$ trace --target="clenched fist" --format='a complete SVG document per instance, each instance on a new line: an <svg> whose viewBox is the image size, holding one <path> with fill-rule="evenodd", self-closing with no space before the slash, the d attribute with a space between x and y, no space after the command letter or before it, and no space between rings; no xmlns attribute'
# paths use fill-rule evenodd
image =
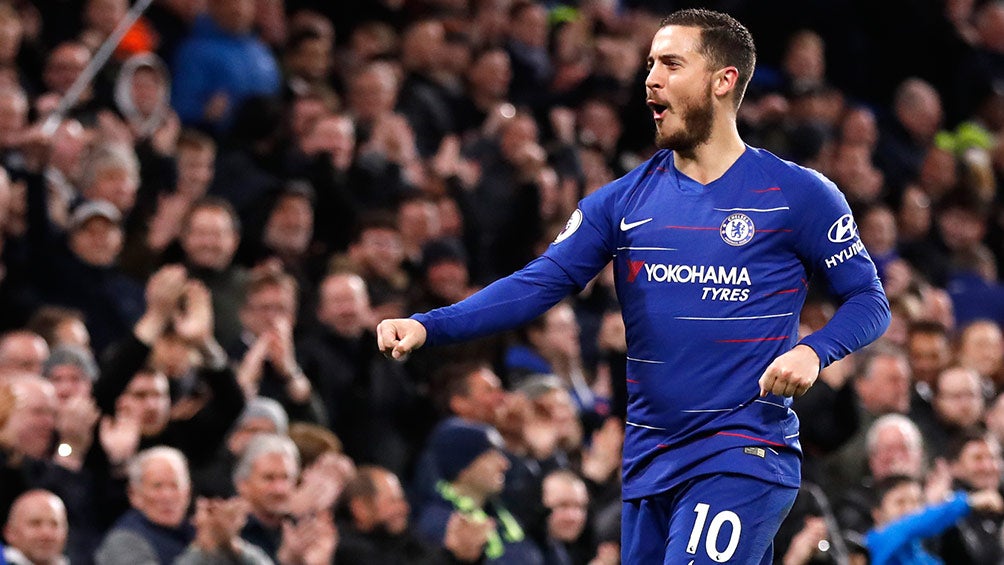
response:
<svg viewBox="0 0 1004 565"><path fill-rule="evenodd" d="M762 397L770 393L780 396L794 397L801 396L813 385L819 375L820 367L819 357L813 349L805 345L798 345L791 350L774 359L759 379L760 395Z"/></svg>
<svg viewBox="0 0 1004 565"><path fill-rule="evenodd" d="M425 343L427 336L426 328L420 323L412 319L401 318L384 320L379 323L376 330L379 350L387 357L398 360L402 360L412 351L419 348Z"/></svg>

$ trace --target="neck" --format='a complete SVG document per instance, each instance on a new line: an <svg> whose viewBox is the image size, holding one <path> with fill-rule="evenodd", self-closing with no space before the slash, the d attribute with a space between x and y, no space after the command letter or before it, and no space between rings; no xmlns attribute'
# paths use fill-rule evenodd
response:
<svg viewBox="0 0 1004 565"><path fill-rule="evenodd" d="M719 178L736 162L746 149L745 144L739 135L734 117L725 123L716 124L715 129L708 141L688 151L674 151L674 162L677 169L684 174L702 184L707 184Z"/></svg>

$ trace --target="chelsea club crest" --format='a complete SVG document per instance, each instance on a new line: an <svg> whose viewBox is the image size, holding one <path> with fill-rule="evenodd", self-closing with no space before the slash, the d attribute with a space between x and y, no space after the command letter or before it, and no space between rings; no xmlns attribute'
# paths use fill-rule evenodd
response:
<svg viewBox="0 0 1004 565"><path fill-rule="evenodd" d="M751 218L745 214L741 213L736 213L727 217L720 226L720 234L723 240L728 244L732 246L741 246L747 244L752 240L755 232L755 227Z"/></svg>

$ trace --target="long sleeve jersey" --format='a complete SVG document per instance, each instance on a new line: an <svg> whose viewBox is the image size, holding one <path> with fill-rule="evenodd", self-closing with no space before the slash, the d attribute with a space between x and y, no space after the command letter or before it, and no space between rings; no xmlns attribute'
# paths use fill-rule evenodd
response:
<svg viewBox="0 0 1004 565"><path fill-rule="evenodd" d="M519 326L544 312L567 294L585 286L611 259L614 263L615 282L627 333L628 416L624 452L624 499L660 493L689 478L706 473L731 472L752 475L787 486L798 487L801 461L797 417L790 407L791 399L770 395L760 399L758 380L772 360L801 342L815 350L823 367L879 337L890 322L889 306L844 197L830 180L813 171L780 159L766 151L749 147L721 177L704 185L677 171L671 151L660 151L632 172L582 199L563 230L540 258L460 303L413 317L426 326L429 344L452 342ZM798 342L799 313L813 275L822 277L841 304L828 325Z"/></svg>

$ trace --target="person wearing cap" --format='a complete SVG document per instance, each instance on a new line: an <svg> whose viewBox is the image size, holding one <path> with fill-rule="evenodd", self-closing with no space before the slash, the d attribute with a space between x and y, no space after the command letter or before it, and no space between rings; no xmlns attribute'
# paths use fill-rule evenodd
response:
<svg viewBox="0 0 1004 565"><path fill-rule="evenodd" d="M541 549L527 537L524 527L501 503L497 497L505 487L505 474L511 464L503 451L503 439L496 429L490 426L454 418L441 424L429 439L429 447L441 478L436 487L437 496L427 500L418 513L416 528L419 535L431 543L443 544L451 513L457 511L475 521L493 520L496 528L490 532L483 552L487 563L543 564Z"/></svg>
<svg viewBox="0 0 1004 565"><path fill-rule="evenodd" d="M55 389L57 398L61 405L73 397L90 397L93 383L99 377L98 368L92 353L87 349L71 344L62 344L54 347L43 365L42 375L51 382Z"/></svg>
<svg viewBox="0 0 1004 565"><path fill-rule="evenodd" d="M100 352L113 341L125 335L142 314L145 302L142 285L120 272L117 263L123 245L122 214L112 203L103 200L85 201L78 205L69 216L65 237L44 217L38 217L48 206L44 197L40 198L35 192L45 192L45 188L29 186L29 225L30 239L44 243L29 268L41 301L79 309L84 315L94 351Z"/></svg>
<svg viewBox="0 0 1004 565"><path fill-rule="evenodd" d="M213 458L205 464L193 467L192 472L193 490L200 495L228 497L236 493L232 480L233 470L253 438L261 434L276 434L286 437L290 419L280 403L270 398L258 396L249 400L240 416L229 433L224 444L220 446Z"/></svg>

